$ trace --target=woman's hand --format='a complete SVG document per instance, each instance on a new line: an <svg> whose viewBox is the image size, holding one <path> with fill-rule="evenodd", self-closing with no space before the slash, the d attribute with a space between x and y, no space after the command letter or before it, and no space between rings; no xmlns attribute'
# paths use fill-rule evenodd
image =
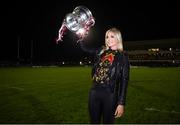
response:
<svg viewBox="0 0 180 125"><path fill-rule="evenodd" d="M114 116L115 114L115 118L118 118L122 116L124 112L124 105L119 105L117 106Z"/></svg>

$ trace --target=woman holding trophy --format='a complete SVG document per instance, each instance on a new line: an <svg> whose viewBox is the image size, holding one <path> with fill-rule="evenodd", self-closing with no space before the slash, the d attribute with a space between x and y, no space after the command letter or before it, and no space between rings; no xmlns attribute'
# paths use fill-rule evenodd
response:
<svg viewBox="0 0 180 125"><path fill-rule="evenodd" d="M93 26L95 22L93 17L89 10L83 6L80 6L73 14L77 16L71 15L63 24L69 29L77 34L79 38L78 42L80 43L82 50L94 54L95 56L94 62L92 70L92 87L89 93L89 109L90 123L95 123L97 124L101 122L101 116L103 119L103 124L113 124L115 119L122 116L124 112L125 106L127 89L129 78L129 72L130 66L127 54L123 50L123 44L120 30L116 28L111 28L105 32L105 45L99 48L95 49L87 49L84 44L84 39L88 32L91 26ZM58 33L60 33L59 40L61 40L64 29L60 28L63 29ZM80 28L84 30L84 32L80 32ZM71 21L67 25L67 20ZM74 19L76 18L82 18L80 19ZM75 23L78 22L80 23Z"/></svg>

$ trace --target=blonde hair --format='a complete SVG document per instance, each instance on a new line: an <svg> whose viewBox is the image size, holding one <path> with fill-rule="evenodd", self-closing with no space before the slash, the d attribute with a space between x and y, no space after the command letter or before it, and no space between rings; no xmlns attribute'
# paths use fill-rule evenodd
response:
<svg viewBox="0 0 180 125"><path fill-rule="evenodd" d="M105 43L106 49L110 49L109 48L107 44L107 36L109 32L110 32L114 33L116 38L117 38L118 43L117 47L119 51L123 51L123 46L121 33L119 29L115 28L110 28L112 29L107 30L105 34Z"/></svg>

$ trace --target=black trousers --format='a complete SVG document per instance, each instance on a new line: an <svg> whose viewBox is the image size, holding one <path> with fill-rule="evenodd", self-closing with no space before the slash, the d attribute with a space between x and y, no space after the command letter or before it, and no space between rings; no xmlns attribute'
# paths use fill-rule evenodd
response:
<svg viewBox="0 0 180 125"><path fill-rule="evenodd" d="M114 112L115 110L114 95L110 90L110 89L106 87L107 88L103 87L98 87L96 88L97 87L90 89L89 98L89 107L90 123L93 124L97 124L101 123L101 117L102 119L104 124L113 124L114 122Z"/></svg>

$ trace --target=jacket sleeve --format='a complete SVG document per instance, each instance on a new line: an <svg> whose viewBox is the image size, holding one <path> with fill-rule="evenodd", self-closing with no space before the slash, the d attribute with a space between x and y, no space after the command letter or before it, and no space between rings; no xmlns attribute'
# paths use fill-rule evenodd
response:
<svg viewBox="0 0 180 125"><path fill-rule="evenodd" d="M84 41L80 41L79 45L80 43L80 48L85 52L92 54L97 54L102 47L96 47L90 48L85 45L86 44L82 42Z"/></svg>
<svg viewBox="0 0 180 125"><path fill-rule="evenodd" d="M122 60L123 59L122 63L123 63L121 68L121 72L119 78L120 76L120 81L119 79L120 83L119 87L118 100L118 104L123 105L125 105L126 97L126 93L128 85L129 79L129 73L130 67L129 60L127 55L123 55L123 56Z"/></svg>

